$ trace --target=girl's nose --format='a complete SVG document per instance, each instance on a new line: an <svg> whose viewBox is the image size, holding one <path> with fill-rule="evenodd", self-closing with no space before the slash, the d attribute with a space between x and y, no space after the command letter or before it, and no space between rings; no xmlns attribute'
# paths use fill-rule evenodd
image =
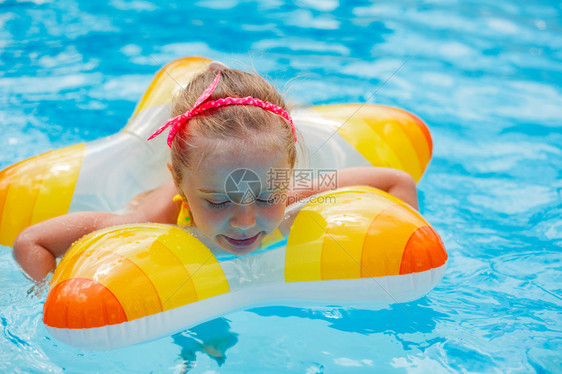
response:
<svg viewBox="0 0 562 374"><path fill-rule="evenodd" d="M234 214L231 218L230 223L232 227L237 228L243 230L251 228L256 225L256 218L253 203L248 205L239 205L237 210L236 208Z"/></svg>

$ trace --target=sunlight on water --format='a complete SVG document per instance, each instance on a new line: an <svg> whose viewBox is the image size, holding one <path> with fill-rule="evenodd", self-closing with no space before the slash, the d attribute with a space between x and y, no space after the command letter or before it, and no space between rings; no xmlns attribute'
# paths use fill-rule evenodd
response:
<svg viewBox="0 0 562 374"><path fill-rule="evenodd" d="M115 0L108 3L66 0L54 1L0 1L0 150L0 168L50 149L106 136L121 130L158 68L171 60L188 55L205 56L268 76L297 103L312 105L369 101L406 108L426 120L433 134L434 157L419 186L421 211L441 235L449 254L448 272L435 290L421 300L377 311L353 310L310 310L284 307L258 308L232 314L185 332L148 343L109 352L83 352L53 341L42 324L42 297L34 296L31 283L19 272L8 247L0 251L0 372L184 372L393 372L559 372L562 365L562 285L561 266L562 228L562 128L560 122L562 70L561 7L557 2L471 1L392 2L299 0L295 2L218 0L193 2Z"/></svg>

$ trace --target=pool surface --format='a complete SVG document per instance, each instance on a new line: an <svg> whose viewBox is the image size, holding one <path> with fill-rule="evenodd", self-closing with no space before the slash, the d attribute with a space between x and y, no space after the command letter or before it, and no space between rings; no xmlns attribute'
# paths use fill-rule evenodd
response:
<svg viewBox="0 0 562 374"><path fill-rule="evenodd" d="M45 373L144 373L151 372L236 373L249 372L286 373L459 372L562 373L562 46L562 3L558 1L388 1L286 0L139 1L0 0L0 169L46 150L111 135L122 128L158 68L178 57L197 55L217 59L235 67L257 71L273 80L293 101L305 105L370 102L402 107L424 118L433 135L434 157L419 185L421 212L441 235L449 254L448 270L440 284L423 299L377 311L331 309L320 311L283 307L260 308L234 313L176 335L110 352L84 352L53 341L42 324L43 297L28 292L32 285L19 271L8 247L0 248L0 372Z"/></svg>

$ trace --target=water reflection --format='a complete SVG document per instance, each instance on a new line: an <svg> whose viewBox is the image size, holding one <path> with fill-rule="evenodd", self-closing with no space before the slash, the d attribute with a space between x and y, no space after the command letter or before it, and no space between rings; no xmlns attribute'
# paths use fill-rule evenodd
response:
<svg viewBox="0 0 562 374"><path fill-rule="evenodd" d="M287 307L264 307L251 309L248 311L261 316L294 317L305 318L313 320L323 320L329 322L330 327L340 331L360 333L366 335L380 333L392 334L396 336L408 333L429 333L433 331L438 321L447 317L445 314L433 310L426 299L422 299L409 303L390 305L387 309L377 310L344 309L340 308L318 310Z"/></svg>
<svg viewBox="0 0 562 374"><path fill-rule="evenodd" d="M180 357L181 361L179 372L187 372L194 368L196 363L196 356L197 352L202 352L206 354L215 361L220 367L226 362L226 351L238 342L238 334L234 332L230 331L230 321L224 318L219 318L203 323L189 330L173 335L172 338L174 342L181 347Z"/></svg>

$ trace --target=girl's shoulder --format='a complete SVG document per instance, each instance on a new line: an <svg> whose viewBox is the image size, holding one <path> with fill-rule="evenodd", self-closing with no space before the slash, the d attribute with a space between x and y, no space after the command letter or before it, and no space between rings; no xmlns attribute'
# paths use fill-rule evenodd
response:
<svg viewBox="0 0 562 374"><path fill-rule="evenodd" d="M128 205L130 212L129 214L142 215L144 221L148 222L157 223L176 224L177 220L182 204L173 198L177 195L177 190L175 185L171 180L153 190L148 191L135 197Z"/></svg>

